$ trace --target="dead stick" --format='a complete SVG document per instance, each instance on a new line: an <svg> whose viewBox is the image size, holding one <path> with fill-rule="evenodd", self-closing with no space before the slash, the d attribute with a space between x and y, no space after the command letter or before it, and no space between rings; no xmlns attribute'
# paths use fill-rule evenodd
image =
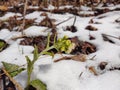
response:
<svg viewBox="0 0 120 90"><path fill-rule="evenodd" d="M9 74L4 68L2 69L5 74L10 80L12 83L13 81L13 83L17 88L17 90L23 90L21 85L16 82Z"/></svg>
<svg viewBox="0 0 120 90"><path fill-rule="evenodd" d="M73 18L74 17L69 17L69 18L55 25L57 26Z"/></svg>
<svg viewBox="0 0 120 90"><path fill-rule="evenodd" d="M69 17L69 18L55 25L57 26L73 18L74 17ZM50 29L51 28L48 28L44 30L44 32Z"/></svg>
<svg viewBox="0 0 120 90"><path fill-rule="evenodd" d="M22 38L26 38L28 36L24 35L22 35L20 36L13 37L10 39L15 40Z"/></svg>
<svg viewBox="0 0 120 90"><path fill-rule="evenodd" d="M62 60L70 60L71 58L72 57L65 56L63 57L58 59L53 62L58 62Z"/></svg>
<svg viewBox="0 0 120 90"><path fill-rule="evenodd" d="M120 40L120 37L116 37L111 35L103 34L102 35L108 36L113 38L118 39Z"/></svg>
<svg viewBox="0 0 120 90"><path fill-rule="evenodd" d="M25 27L25 17L27 8L28 0L25 0L24 8L23 17L23 21L21 27L20 25L19 31L22 30L22 35L23 33L23 31Z"/></svg>
<svg viewBox="0 0 120 90"><path fill-rule="evenodd" d="M24 7L23 20L23 29L25 25L25 17L27 9L28 0L26 0L25 3Z"/></svg>
<svg viewBox="0 0 120 90"><path fill-rule="evenodd" d="M74 27L76 20L76 15L74 19L73 25Z"/></svg>

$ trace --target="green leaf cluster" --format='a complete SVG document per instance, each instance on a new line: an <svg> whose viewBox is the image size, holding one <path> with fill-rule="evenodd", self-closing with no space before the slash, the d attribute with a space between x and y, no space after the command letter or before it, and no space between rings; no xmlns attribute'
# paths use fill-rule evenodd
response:
<svg viewBox="0 0 120 90"><path fill-rule="evenodd" d="M27 67L27 73L28 77L27 82L27 87L29 85L31 80L30 81L31 76L34 66L35 61L37 60L39 56L38 53L38 48L35 46L33 60L32 60L27 56L26 55Z"/></svg>
<svg viewBox="0 0 120 90"><path fill-rule="evenodd" d="M30 85L31 85L37 89L35 90L47 90L46 87L46 86L43 82L38 79L34 80L33 79L30 83Z"/></svg>

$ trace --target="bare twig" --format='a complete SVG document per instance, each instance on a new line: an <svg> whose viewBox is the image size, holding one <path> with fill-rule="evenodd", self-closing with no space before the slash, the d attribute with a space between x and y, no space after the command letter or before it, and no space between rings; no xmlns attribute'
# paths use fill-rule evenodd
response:
<svg viewBox="0 0 120 90"><path fill-rule="evenodd" d="M55 27L63 23L68 21L74 17L69 17L69 18L57 24L56 25ZM49 28L48 28L43 31L45 32L47 30L51 29Z"/></svg>
<svg viewBox="0 0 120 90"><path fill-rule="evenodd" d="M116 37L111 35L106 34L102 34L102 35L114 38L120 40L120 37Z"/></svg>
<svg viewBox="0 0 120 90"><path fill-rule="evenodd" d="M53 61L56 62L64 60L71 60L71 59L75 61L79 61L84 62L86 61L86 55L82 54L78 54L80 55L68 56L63 56L63 57Z"/></svg>
<svg viewBox="0 0 120 90"><path fill-rule="evenodd" d="M17 39L28 37L26 35L23 35L19 36L13 37L10 39L14 40L18 40Z"/></svg>
<svg viewBox="0 0 120 90"><path fill-rule="evenodd" d="M98 74L94 66L90 66L89 69L90 73L91 71L96 77Z"/></svg>
<svg viewBox="0 0 120 90"><path fill-rule="evenodd" d="M82 76L83 72L81 72L79 76L79 78Z"/></svg>
<svg viewBox="0 0 120 90"><path fill-rule="evenodd" d="M119 17L114 21L116 21L120 22L120 17Z"/></svg>
<svg viewBox="0 0 120 90"><path fill-rule="evenodd" d="M88 60L95 60L93 59L97 56L95 55Z"/></svg>
<svg viewBox="0 0 120 90"><path fill-rule="evenodd" d="M23 90L22 86L15 81L4 68L2 69L5 74L10 80L12 83L13 81L13 83L17 88L17 90Z"/></svg>
<svg viewBox="0 0 120 90"><path fill-rule="evenodd" d="M65 56L63 57L58 59L53 62L58 62L64 60L70 60L71 58L72 57Z"/></svg>
<svg viewBox="0 0 120 90"><path fill-rule="evenodd" d="M63 23L68 21L73 18L75 17L69 17L69 18L55 25L57 26Z"/></svg>
<svg viewBox="0 0 120 90"><path fill-rule="evenodd" d="M74 27L76 20L76 15L74 19L73 25Z"/></svg>
<svg viewBox="0 0 120 90"><path fill-rule="evenodd" d="M25 17L27 8L28 0L25 0L24 8L23 17L23 21L21 27L20 25L19 31L22 30L22 35L23 33L23 31L25 27Z"/></svg>

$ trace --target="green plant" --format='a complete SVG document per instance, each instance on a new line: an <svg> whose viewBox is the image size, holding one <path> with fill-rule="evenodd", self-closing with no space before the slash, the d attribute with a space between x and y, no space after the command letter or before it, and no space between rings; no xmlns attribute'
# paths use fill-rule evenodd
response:
<svg viewBox="0 0 120 90"><path fill-rule="evenodd" d="M38 60L39 56L44 55L42 54L47 54L53 56L53 53L49 52L49 50L56 49L56 50L61 52L70 53L71 51L74 47L74 43L73 43L69 40L67 36L63 36L65 37L58 39L57 42L55 38L57 37L55 35L54 39L54 43L51 47L50 44L50 34L48 34L47 42L47 46L46 47L42 52L38 54L38 50L37 46L35 46L33 58L32 60L27 56L26 55L27 65L27 72L28 76L27 83L27 88L26 89L28 90L29 86L30 86L32 81L31 80L31 75L34 67L34 63ZM37 80L37 82L39 82L40 85L38 86L45 87L44 85L45 84L40 84L40 82L42 82ZM40 90L47 90L45 88L43 89ZM35 79L34 83L36 83L36 81Z"/></svg>
<svg viewBox="0 0 120 90"><path fill-rule="evenodd" d="M38 60L39 57L38 50L37 46L35 46L33 58L32 60L27 56L26 55L27 67L27 74L28 76L27 81L27 85L25 89L25 90L29 90L30 85L31 86L37 89L38 90L46 90L46 86L43 82L42 84L42 81L38 80L39 79L33 80L31 82L31 75L34 67L34 63Z"/></svg>
<svg viewBox="0 0 120 90"><path fill-rule="evenodd" d="M35 61L37 60L39 56L38 55L38 50L36 46L35 47L33 59L32 61L28 56L26 56L27 66L27 74L28 76L27 81L27 85L26 89L28 89L31 81L31 76L33 69Z"/></svg>
<svg viewBox="0 0 120 90"><path fill-rule="evenodd" d="M34 63L38 60L39 56L46 54L53 56L54 56L54 54L50 52L49 51L53 49L55 49L60 52L70 53L71 51L74 47L74 43L73 43L69 40L67 36L64 36L64 37L57 40L56 39L56 35L54 38L54 43L51 47L50 44L50 34L48 34L47 43L46 48L40 53L38 53L38 49L36 45L35 47L33 57L33 59L31 59L27 56L26 55L27 67L27 74L28 76L27 81L27 85L25 89L25 90L29 90L30 89L30 85L31 86L37 89L38 90L46 90L46 85L41 81L37 79L33 80L31 80L31 75L34 68ZM21 67L15 64L8 63L4 62L2 62L7 72L13 77L17 75L24 70L25 70L25 68L21 68ZM1 47L3 44L4 43L1 43Z"/></svg>
<svg viewBox="0 0 120 90"><path fill-rule="evenodd" d="M24 68L22 68L22 67L15 64L8 63L6 62L2 62L3 65L5 69L9 74L11 77L15 77L16 76L20 73L26 69Z"/></svg>
<svg viewBox="0 0 120 90"><path fill-rule="evenodd" d="M0 51L2 51L7 45L7 43L3 40L0 39Z"/></svg>
<svg viewBox="0 0 120 90"><path fill-rule="evenodd" d="M58 39L54 46L55 46L55 48L59 51L64 52L69 54L75 47L75 44L70 41L67 36L63 36L65 37Z"/></svg>

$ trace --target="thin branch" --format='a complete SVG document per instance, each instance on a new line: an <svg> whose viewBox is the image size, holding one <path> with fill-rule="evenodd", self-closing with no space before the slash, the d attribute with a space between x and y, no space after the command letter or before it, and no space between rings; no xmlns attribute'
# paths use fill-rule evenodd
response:
<svg viewBox="0 0 120 90"><path fill-rule="evenodd" d="M74 19L73 25L74 27L76 20L76 15Z"/></svg>
<svg viewBox="0 0 120 90"><path fill-rule="evenodd" d="M25 27L25 17L27 9L28 0L25 0L24 9L23 16L23 20L22 24L19 29L19 31L22 30L22 35L23 33L23 31Z"/></svg>
<svg viewBox="0 0 120 90"><path fill-rule="evenodd" d="M17 90L23 90L22 86L15 81L4 68L2 69L5 74L10 80L12 83L13 81L13 83L17 88Z"/></svg>
<svg viewBox="0 0 120 90"><path fill-rule="evenodd" d="M69 18L55 25L57 26L63 23L68 21L74 17L69 17Z"/></svg>
<svg viewBox="0 0 120 90"><path fill-rule="evenodd" d="M120 37L118 37L106 34L102 34L102 35L114 38L120 40Z"/></svg>
<svg viewBox="0 0 120 90"><path fill-rule="evenodd" d="M97 56L95 55L88 60L95 60L93 59Z"/></svg>
<svg viewBox="0 0 120 90"><path fill-rule="evenodd" d="M82 76L83 72L81 72L79 76L79 78Z"/></svg>
<svg viewBox="0 0 120 90"><path fill-rule="evenodd" d="M55 27L63 23L68 21L73 18L75 17L69 17L69 18L55 25ZM43 31L44 32L50 29L51 28L48 28Z"/></svg>

